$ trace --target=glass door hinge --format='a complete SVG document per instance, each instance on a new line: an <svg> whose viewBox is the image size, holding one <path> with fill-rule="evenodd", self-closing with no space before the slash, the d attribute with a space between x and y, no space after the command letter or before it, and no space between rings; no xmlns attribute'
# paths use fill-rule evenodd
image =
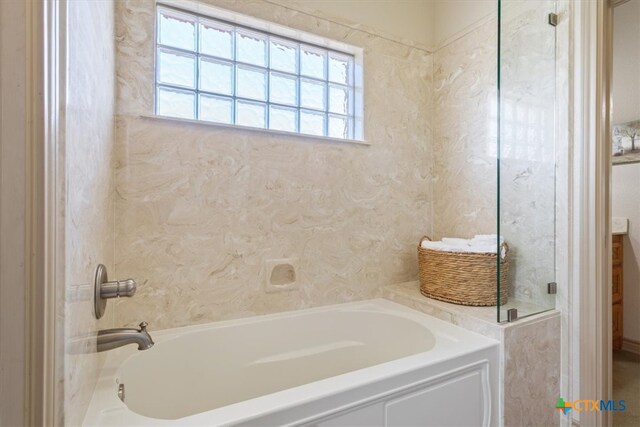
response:
<svg viewBox="0 0 640 427"><path fill-rule="evenodd" d="M555 13L549 13L548 17L548 21L549 25L556 26L558 25L558 15Z"/></svg>
<svg viewBox="0 0 640 427"><path fill-rule="evenodd" d="M547 284L547 290L548 294L557 294L557 283L555 282L551 282Z"/></svg>

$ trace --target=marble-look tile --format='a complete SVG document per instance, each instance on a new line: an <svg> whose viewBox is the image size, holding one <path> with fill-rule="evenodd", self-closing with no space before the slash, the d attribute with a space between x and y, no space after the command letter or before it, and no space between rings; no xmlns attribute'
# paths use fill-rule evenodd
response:
<svg viewBox="0 0 640 427"><path fill-rule="evenodd" d="M364 48L365 90L365 137L370 146L322 142L294 135L287 136L139 118L153 113L153 1L121 1L116 8L117 47L116 266L117 275L137 278L140 285L136 298L117 302L117 323L130 326L146 319L151 330L374 297L382 285L414 279L417 275L416 246L418 239L431 231L432 192L431 177L432 56L425 51L263 1L211 1L207 2ZM298 258L297 290L266 294L263 289L265 260L290 257Z"/></svg>
<svg viewBox="0 0 640 427"><path fill-rule="evenodd" d="M472 331L500 341L501 333L501 326L496 322L497 316L496 307L478 307L458 305L426 297L420 293L420 286L417 280L403 283L386 286L383 289L383 297L446 321Z"/></svg>
<svg viewBox="0 0 640 427"><path fill-rule="evenodd" d="M500 182L497 181L497 38L497 20L493 19L434 53L434 212L433 237L469 237L477 233L496 233L498 204L496 188L500 186L500 231L510 245L511 260L509 293L514 301L524 301L548 308L554 307L554 297L546 294L546 283L554 281L555 213L556 190L555 183L555 46L554 29L546 23L546 13L552 10L548 1L521 2L505 2L502 11L501 82L501 98L502 106Z"/></svg>
<svg viewBox="0 0 640 427"><path fill-rule="evenodd" d="M504 355L504 426L556 426L560 423L559 412L554 409L560 390L560 316L558 315L534 321L523 321L505 329L504 334Z"/></svg>
<svg viewBox="0 0 640 427"><path fill-rule="evenodd" d="M448 236L471 237L475 234L495 233L496 225L496 68L496 22L494 18L434 53L434 213L434 239Z"/></svg>
<svg viewBox="0 0 640 427"><path fill-rule="evenodd" d="M68 79L64 152L63 156L65 176L62 186L65 190L64 226L65 230L65 288L59 291L58 310L61 326L65 338L64 359L58 367L64 372L58 379L64 390L64 408L58 408L58 420L60 424L75 426L81 424L95 385L104 356L95 353L95 340L91 338L99 329L113 325L112 307L99 322L93 315L92 283L95 269L99 263L104 263L113 273L114 261L114 181L113 177L114 131L114 75L115 59L114 36L114 3L110 0L100 1L74 1L68 3ZM100 53L96 55L96 46L100 46Z"/></svg>
<svg viewBox="0 0 640 427"><path fill-rule="evenodd" d="M555 296L547 294L546 284L555 280L554 251L555 247L556 171L557 150L556 145L556 29L547 23L547 14L556 11L556 2L552 0L503 2L502 10L501 75L501 100L502 104L500 182L501 233L509 240L512 250L510 280L513 285L509 293L517 299L534 302L549 307L554 307Z"/></svg>

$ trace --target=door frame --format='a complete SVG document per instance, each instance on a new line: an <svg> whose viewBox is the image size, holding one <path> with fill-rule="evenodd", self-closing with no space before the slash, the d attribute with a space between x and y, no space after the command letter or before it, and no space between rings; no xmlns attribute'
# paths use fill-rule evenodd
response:
<svg viewBox="0 0 640 427"><path fill-rule="evenodd" d="M609 400L612 394L611 377L611 321L611 222L610 189L611 159L610 134L611 92L612 0L574 2L573 98L574 114L573 137L572 218L573 235L570 241L570 251L577 255L573 270L572 290L578 304L578 319L572 319L573 328L570 333L579 334L579 357L577 399ZM573 423L591 426L608 426L611 422L608 411L586 411L574 415Z"/></svg>
<svg viewBox="0 0 640 427"><path fill-rule="evenodd" d="M64 245L63 221L64 195L64 159L61 142L64 135L64 110L66 83L66 0L44 0L36 2L27 1L27 33L29 38L26 58L28 71L27 98L27 161L25 178L27 195L26 212L26 241L25 268L26 272L27 366L25 374L26 396L26 424L37 426L59 425L63 422L64 394L63 374L65 349L61 322L57 321L57 303L63 300L59 293L63 289Z"/></svg>

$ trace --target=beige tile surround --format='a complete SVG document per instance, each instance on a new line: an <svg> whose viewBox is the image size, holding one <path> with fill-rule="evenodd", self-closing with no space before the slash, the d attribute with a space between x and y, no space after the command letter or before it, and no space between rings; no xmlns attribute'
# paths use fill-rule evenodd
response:
<svg viewBox="0 0 640 427"><path fill-rule="evenodd" d="M65 136L64 149L60 159L65 164L59 168L66 172L61 187L65 189L65 210L61 215L65 220L64 288L57 291L60 317L66 340L64 344L65 358L59 361L63 367L64 399L58 399L60 403L64 402L64 408L57 408L58 423L73 426L81 425L105 356L96 352L94 337L97 330L113 326L113 303L100 321L94 318L92 284L96 267L100 262L107 266L111 275L114 271L114 162L114 73L115 67L114 4L112 0L100 1L69 1L67 22L69 41L67 52L68 76L64 132ZM100 54L96 55L96 45L101 47Z"/></svg>
<svg viewBox="0 0 640 427"><path fill-rule="evenodd" d="M154 1L118 1L116 28L117 32L116 269L118 277L135 277L141 285L137 298L117 302L117 324L134 325L145 319L152 330L375 297L382 285L416 277L415 245L418 239L431 231L432 213L431 156L432 56L422 50L264 1L212 1L208 3L364 48L365 88L365 138L369 146L333 143L295 135L285 136L260 132L146 119L139 116L152 114ZM268 259L296 258L298 289L266 294L263 289Z"/></svg>
<svg viewBox="0 0 640 427"><path fill-rule="evenodd" d="M335 144L305 138L143 119L153 112L153 1L120 1L116 12L118 45L117 66L116 267L119 275L135 276L145 284L141 291L145 301L121 301L118 308L119 323L136 324L142 315L157 328L169 327L373 297L380 286L414 278L417 268L413 248L423 233L436 238L495 232L495 125L496 21L489 19L433 54L337 23L260 0L243 1L211 0L207 3L308 31L365 48L366 139L370 147ZM548 295L542 293L538 274L548 249L536 221L540 210L522 210L537 184L526 165L507 162L504 175L514 177L513 187L506 184L503 217L511 218L513 259L512 299L549 307ZM262 293L267 259L292 258L298 260L299 290L276 294ZM534 15L526 8L512 11L514 24L509 27L514 35L528 34ZM544 170L534 173L545 179Z"/></svg>

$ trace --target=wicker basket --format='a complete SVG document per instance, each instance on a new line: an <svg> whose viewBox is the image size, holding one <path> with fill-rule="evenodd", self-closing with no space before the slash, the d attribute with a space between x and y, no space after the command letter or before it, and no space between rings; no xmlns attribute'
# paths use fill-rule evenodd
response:
<svg viewBox="0 0 640 427"><path fill-rule="evenodd" d="M421 239L418 249L419 277L421 293L427 297L461 305L478 306L495 306L497 302L497 285L496 281L497 273L497 254L491 253L449 252L422 248L422 241L431 239L425 236ZM509 250L505 242L506 255L501 262L500 272L501 280L501 304L507 303L509 259Z"/></svg>

